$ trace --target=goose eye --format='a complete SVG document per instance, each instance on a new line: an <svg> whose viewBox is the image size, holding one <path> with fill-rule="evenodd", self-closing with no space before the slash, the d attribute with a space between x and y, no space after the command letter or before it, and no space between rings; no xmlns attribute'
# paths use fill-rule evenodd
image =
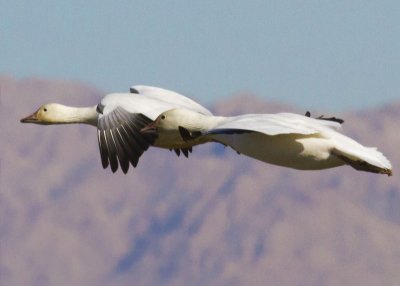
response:
<svg viewBox="0 0 400 286"><path fill-rule="evenodd" d="M42 109L45 111L43 112L47 112L47 108Z"/></svg>
<svg viewBox="0 0 400 286"><path fill-rule="evenodd" d="M161 118L162 119L164 120L166 117L165 115L162 115Z"/></svg>

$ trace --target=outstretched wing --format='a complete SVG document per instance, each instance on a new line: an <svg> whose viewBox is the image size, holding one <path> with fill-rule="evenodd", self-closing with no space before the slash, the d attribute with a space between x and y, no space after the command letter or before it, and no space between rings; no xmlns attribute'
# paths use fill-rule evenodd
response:
<svg viewBox="0 0 400 286"><path fill-rule="evenodd" d="M278 114L249 114L233 117L229 120L219 125L203 134L232 134L252 132L257 132L272 136L283 134L297 134L308 135L317 133L320 131L312 123L315 119L288 113L282 113Z"/></svg>
<svg viewBox="0 0 400 286"><path fill-rule="evenodd" d="M98 122L98 140L103 168L106 168L110 165L112 172L116 172L119 164L124 173L128 172L130 162L133 167L137 166L140 156L148 149L151 144L153 144L157 136L156 134L141 134L140 131L143 127L147 126L152 120L140 113L130 113L121 107L117 107L112 111L99 117Z"/></svg>
<svg viewBox="0 0 400 286"><path fill-rule="evenodd" d="M130 88L130 93L144 95L147 97L155 99L161 102L165 102L171 105L171 108L178 107L182 108L186 108L206 115L212 115L211 111L201 105L193 100L181 94L174 91L169 90L162 88L150 86L140 85L135 85Z"/></svg>

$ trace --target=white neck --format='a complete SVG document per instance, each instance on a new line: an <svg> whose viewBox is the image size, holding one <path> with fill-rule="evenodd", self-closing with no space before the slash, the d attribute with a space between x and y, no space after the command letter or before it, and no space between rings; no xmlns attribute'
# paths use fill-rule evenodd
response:
<svg viewBox="0 0 400 286"><path fill-rule="evenodd" d="M181 125L182 126L190 130L195 131L203 131L207 130L212 129L216 126L228 120L228 117L219 116L205 115L199 113L193 112L182 118Z"/></svg>
<svg viewBox="0 0 400 286"><path fill-rule="evenodd" d="M80 123L92 125L97 127L98 114L96 110L96 106L92 107L71 107L59 104L57 107L57 113L53 115L50 124L67 124Z"/></svg>

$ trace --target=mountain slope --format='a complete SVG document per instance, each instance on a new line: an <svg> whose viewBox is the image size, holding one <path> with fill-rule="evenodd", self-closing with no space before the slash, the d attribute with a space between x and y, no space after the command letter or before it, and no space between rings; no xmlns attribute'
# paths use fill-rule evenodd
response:
<svg viewBox="0 0 400 286"><path fill-rule="evenodd" d="M196 147L190 159L176 157L172 152L151 147L141 159L138 168L125 175L102 169L98 152L95 128L88 126L40 126L20 124L18 120L45 102L58 102L78 106L95 105L102 95L95 89L78 83L35 79L18 80L0 76L2 136L0 211L0 285L266 285L396 285L400 279L400 181L397 171L400 161L399 144L400 102L372 110L333 115L345 118L344 132L368 146L378 146L394 165L394 177L389 177L357 172L349 167L316 172L297 171L269 165L238 155L234 151L216 144ZM276 103L265 102L253 96L238 96L215 104L212 108L216 114L236 114L244 112L274 112L299 110ZM312 115L321 115L312 110Z"/></svg>

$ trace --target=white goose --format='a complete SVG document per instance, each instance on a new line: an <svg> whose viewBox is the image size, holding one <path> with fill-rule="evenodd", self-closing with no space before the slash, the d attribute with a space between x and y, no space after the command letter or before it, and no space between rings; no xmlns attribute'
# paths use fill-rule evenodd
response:
<svg viewBox="0 0 400 286"><path fill-rule="evenodd" d="M139 85L131 87L130 93L114 93L106 95L97 106L89 107L71 107L59 104L53 103L43 105L33 114L21 119L21 123L32 123L45 125L54 124L66 124L81 123L96 126L98 130L98 140L103 168L107 168L109 165L114 173L118 168L118 163L125 174L128 171L130 162L136 168L140 156L147 150L150 145L163 148L173 149L161 139L151 134L143 134L139 131L151 122L155 120L160 113L175 108L180 108L190 110L194 112L206 115L211 115L211 112L196 102L178 93L160 88L148 86ZM191 145L187 143L181 148L175 148L175 151L179 157L180 150L184 153L186 157L191 150Z"/></svg>
<svg viewBox="0 0 400 286"><path fill-rule="evenodd" d="M163 113L152 123L141 130L143 134L157 133L159 138L163 138L165 143L174 148L180 148L189 142L191 146L208 142L218 142L231 147L239 153L268 163L291 168L305 170L317 170L336 167L347 164L358 170L384 174L392 176L392 166L382 153L375 148L365 147L354 140L338 132L341 128L342 120L334 118L311 118L308 112L305 116L289 113L267 114L251 114L229 117L220 117L203 114L190 110L177 108Z"/></svg>

